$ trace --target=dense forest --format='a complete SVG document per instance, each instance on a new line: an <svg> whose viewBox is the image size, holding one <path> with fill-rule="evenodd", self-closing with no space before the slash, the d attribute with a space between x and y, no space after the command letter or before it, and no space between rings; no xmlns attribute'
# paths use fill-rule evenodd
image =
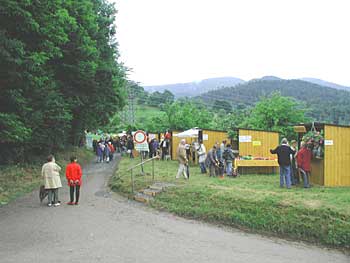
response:
<svg viewBox="0 0 350 263"><path fill-rule="evenodd" d="M235 109L252 107L263 97L268 97L275 92L279 92L283 96L295 98L305 110L306 116L313 120L329 123L350 125L350 92L326 87L300 80L255 80L240 84L234 87L228 87L205 93L197 98L204 101L205 104L220 107L231 112L231 108Z"/></svg>
<svg viewBox="0 0 350 263"><path fill-rule="evenodd" d="M0 7L0 163L12 161L22 161L34 154L46 154L68 145L78 145L83 137L85 129L94 129L109 122L110 115L123 107L125 103L126 94L125 87L127 82L125 78L125 69L121 63L117 62L119 57L118 46L115 35L117 30L114 25L116 10L114 6L104 0L30 0L24 1L2 0Z"/></svg>

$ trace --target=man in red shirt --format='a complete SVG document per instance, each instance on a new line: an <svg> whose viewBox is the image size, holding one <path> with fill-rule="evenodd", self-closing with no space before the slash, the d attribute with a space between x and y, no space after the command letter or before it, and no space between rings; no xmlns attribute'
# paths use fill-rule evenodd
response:
<svg viewBox="0 0 350 263"><path fill-rule="evenodd" d="M77 158L74 156L70 158L71 163L67 165L66 170L66 176L68 184L70 188L70 202L66 203L69 205L78 205L80 193L80 187L82 183L82 170L80 166L77 162ZM75 193L76 199L74 203L74 191Z"/></svg>
<svg viewBox="0 0 350 263"><path fill-rule="evenodd" d="M310 188L309 177L310 177L311 167L312 152L308 149L306 144L303 142L301 143L301 148L298 152L296 158L297 156L297 165L300 172L303 178L304 186L304 188Z"/></svg>

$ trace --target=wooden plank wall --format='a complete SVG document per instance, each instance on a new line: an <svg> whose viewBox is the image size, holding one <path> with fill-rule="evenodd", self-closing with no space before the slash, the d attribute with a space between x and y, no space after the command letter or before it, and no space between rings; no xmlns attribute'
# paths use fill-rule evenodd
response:
<svg viewBox="0 0 350 263"><path fill-rule="evenodd" d="M311 161L311 173L310 180L311 184L322 185L323 187L324 183L324 160L321 160L315 159ZM301 180L303 180L302 175L300 179Z"/></svg>
<svg viewBox="0 0 350 263"><path fill-rule="evenodd" d="M279 144L279 135L277 132L263 131L251 130L239 129L239 136L249 135L252 139L251 142L239 142L239 155L242 156L251 155L254 157L266 157L277 158L277 156L270 153L270 149L275 149ZM252 145L254 141L261 142L260 146L256 145Z"/></svg>
<svg viewBox="0 0 350 263"><path fill-rule="evenodd" d="M219 131L207 130L203 129L203 143L205 146L207 152L213 147L216 142L218 142L220 146L223 140L226 140L228 144L229 142L230 144L230 138L228 137L228 133L223 131ZM205 141L206 136L206 134L208 139L206 140Z"/></svg>
<svg viewBox="0 0 350 263"><path fill-rule="evenodd" d="M332 140L334 145L325 145L325 151L324 180L324 186L350 186L350 127L344 127L325 125L325 140Z"/></svg>
<svg viewBox="0 0 350 263"><path fill-rule="evenodd" d="M231 141L228 137L228 133L223 131L205 130L203 128L203 138L208 138L207 140L203 139L203 142L206 148L207 153L210 150L216 142L219 142L219 144L224 140L226 140L228 144ZM181 132L183 131L173 131L171 147L172 156L172 160L177 160L176 153L177 148L180 142L181 138L176 137L173 135ZM197 141L197 138L184 138L186 139L186 143L190 144L194 141Z"/></svg>

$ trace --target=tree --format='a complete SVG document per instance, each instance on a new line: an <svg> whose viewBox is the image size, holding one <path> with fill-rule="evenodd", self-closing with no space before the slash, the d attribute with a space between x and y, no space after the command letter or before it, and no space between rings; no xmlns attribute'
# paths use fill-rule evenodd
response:
<svg viewBox="0 0 350 263"><path fill-rule="evenodd" d="M120 109L125 103L125 69L117 60L119 56L115 34L114 20L116 11L114 6L103 0L84 0L78 1L68 0L64 1L60 0L23 1L3 0L0 6L0 124L1 131L0 152L0 163L4 161L3 156L7 156L7 160L18 160L19 154L26 152L26 156L38 153L47 154L69 143L77 146L86 128L93 129L108 123L110 114ZM5 150L16 149L12 155Z"/></svg>
<svg viewBox="0 0 350 263"><path fill-rule="evenodd" d="M222 100L215 100L213 107L213 110L216 111L221 109L225 111L227 113L231 112L232 110L232 106L228 101Z"/></svg>
<svg viewBox="0 0 350 263"><path fill-rule="evenodd" d="M272 96L266 98L262 98L251 111L250 117L247 118L245 123L247 127L266 130L276 131L280 132L282 136L289 138L295 138L295 134L293 130L293 125L303 122L308 121L305 117L305 111L297 101L292 98L288 97L283 97L280 93L276 92L271 95Z"/></svg>
<svg viewBox="0 0 350 263"><path fill-rule="evenodd" d="M166 106L166 112L169 122L169 128L173 129L177 129L181 130L195 127L206 128L212 128L212 115L205 107L200 105L196 105L192 102L188 100L178 100L171 104Z"/></svg>

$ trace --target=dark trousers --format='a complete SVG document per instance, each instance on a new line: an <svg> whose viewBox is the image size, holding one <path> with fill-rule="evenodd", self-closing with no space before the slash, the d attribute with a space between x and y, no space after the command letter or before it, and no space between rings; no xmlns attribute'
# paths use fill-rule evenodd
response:
<svg viewBox="0 0 350 263"><path fill-rule="evenodd" d="M76 200L75 202L79 202L80 190L80 186L78 185L73 186L75 185L71 186L70 187L70 202L74 202L74 192L75 192Z"/></svg>

